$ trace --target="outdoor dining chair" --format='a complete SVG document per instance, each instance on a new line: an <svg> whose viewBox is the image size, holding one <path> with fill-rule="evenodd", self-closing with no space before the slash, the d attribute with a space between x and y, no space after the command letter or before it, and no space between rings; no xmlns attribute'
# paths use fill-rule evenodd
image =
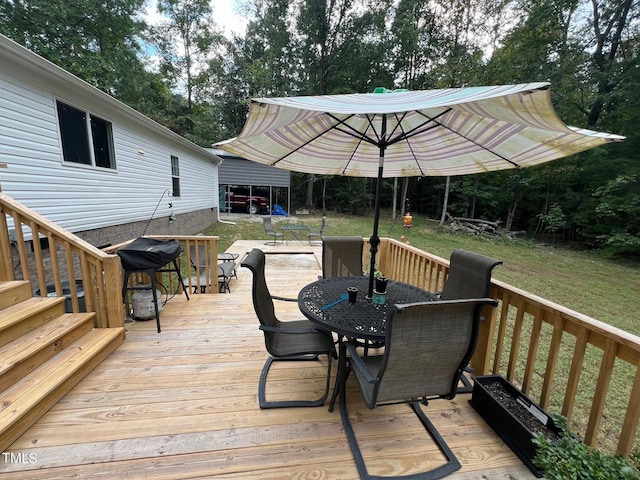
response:
<svg viewBox="0 0 640 480"><path fill-rule="evenodd" d="M481 308L487 305L497 305L493 299L483 298L397 305L387 321L385 335L385 349L382 355L360 356L355 346L348 341L344 345L348 353L348 367L339 373L341 414L344 427L361 479L377 478L439 479L459 469L461 465L439 432L423 411L420 405L439 398L453 399L457 392L458 381L475 348ZM425 428L443 455L443 463L435 469L403 476L390 477L369 475L346 405L346 381L350 371L354 374L365 404L370 409L387 404L409 403ZM377 449L374 455L382 455Z"/></svg>
<svg viewBox="0 0 640 480"><path fill-rule="evenodd" d="M309 245L313 245L312 240L313 239L318 239L315 241L322 241L322 237L324 230L326 226L326 216L323 216L321 225L318 231L312 232L311 231L307 234L308 238Z"/></svg>
<svg viewBox="0 0 640 480"><path fill-rule="evenodd" d="M300 407L323 406L328 395L330 382L332 359L337 358L333 338L329 332L317 328L308 320L280 321L275 315L273 299L282 300L289 300L284 298L271 296L265 278L265 253L255 247L245 258L242 262L242 266L250 269L253 275L252 292L253 305L260 324L260 328L264 334L265 346L270 355L266 362L260 375L258 396L260 408ZM316 400L300 400L266 401L266 385L268 373L271 366L275 361L294 360L318 360L319 355L327 355L327 376L324 394Z"/></svg>
<svg viewBox="0 0 640 480"><path fill-rule="evenodd" d="M448 300L466 298L481 298L488 297L490 292L492 271L497 266L504 263L500 260L479 254L461 249L454 250L450 257L450 263L448 276L440 296L441 300Z"/></svg>
<svg viewBox="0 0 640 480"><path fill-rule="evenodd" d="M450 263L448 276L443 289L439 294L440 300L450 300L468 298L485 298L490 296L492 270L497 266L501 265L503 261L461 249L457 249L450 255ZM461 380L464 385L459 387L458 393L471 393L473 388L471 383L466 376L462 375ZM467 366L466 371L472 373L471 369Z"/></svg>
<svg viewBox="0 0 640 480"><path fill-rule="evenodd" d="M344 276L359 276L363 274L363 238L359 236L321 236L323 246L322 251L322 272L323 278L339 277Z"/></svg>
<svg viewBox="0 0 640 480"><path fill-rule="evenodd" d="M262 217L263 219L263 224L264 230L266 235L273 236L273 242L266 243L269 245L276 245L277 239L280 238L280 242L284 244L284 234L281 232L276 232L273 227L270 216L266 215Z"/></svg>
<svg viewBox="0 0 640 480"><path fill-rule="evenodd" d="M213 269L217 267L217 273L219 289L219 293L231 293L230 286L230 282L231 278L237 277L236 271L236 265L234 261L225 261L221 264L210 264L206 254L206 249L204 245L190 245L189 249L191 266L196 275L192 276L191 280L194 285L194 289L193 293L197 293L199 284L201 293L205 293L207 288L212 282L207 276L208 271L210 278L213 274Z"/></svg>

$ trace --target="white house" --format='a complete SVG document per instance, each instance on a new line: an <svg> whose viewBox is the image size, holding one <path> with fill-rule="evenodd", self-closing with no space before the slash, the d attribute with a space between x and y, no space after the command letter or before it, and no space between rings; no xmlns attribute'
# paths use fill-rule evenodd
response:
<svg viewBox="0 0 640 480"><path fill-rule="evenodd" d="M146 234L194 234L216 221L218 213L218 166L220 158L180 136L0 34L0 162L5 168L0 169L0 187L2 191L63 227L97 246L112 244L141 235L147 227Z"/></svg>

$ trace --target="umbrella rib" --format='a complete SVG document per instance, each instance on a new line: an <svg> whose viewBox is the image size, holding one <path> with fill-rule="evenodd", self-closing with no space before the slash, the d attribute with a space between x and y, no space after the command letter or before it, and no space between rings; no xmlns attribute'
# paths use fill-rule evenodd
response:
<svg viewBox="0 0 640 480"><path fill-rule="evenodd" d="M430 130L438 126L443 126L436 120L440 117L451 111L451 107L434 117L430 117L419 111L415 111L428 119L427 121L421 124L406 132L403 129L401 134L394 138L389 141L388 144L394 144ZM395 128L398 128L402 119L401 118ZM434 122L436 125L429 125L430 122ZM405 113L402 118L406 115L406 111ZM396 116L397 119L397 113Z"/></svg>
<svg viewBox="0 0 640 480"><path fill-rule="evenodd" d="M337 129L337 124L335 124L324 130L289 152L285 155L271 163L270 165L274 166L281 161L300 150L328 132L332 130ZM341 119L337 118L330 114L329 113L329 117L335 120L339 123L344 123ZM350 118L354 116L353 113L346 118Z"/></svg>
<svg viewBox="0 0 640 480"><path fill-rule="evenodd" d="M424 171L421 166L418 160L414 150L410 142L408 142L409 135L407 134L412 132L405 132L401 124L401 121L396 114L397 123L396 128L400 128L402 134L397 137L397 141L395 138L391 143L395 143L405 139L407 147L410 151L416 166L420 172L420 175L423 176L425 175ZM422 128L425 124L424 124L411 130L413 131L418 128ZM433 128L432 126L428 129Z"/></svg>
<svg viewBox="0 0 640 480"><path fill-rule="evenodd" d="M337 125L332 128L334 129L358 139L365 141L374 145L377 146L379 145L379 138L371 121L369 115L367 115L367 119L369 124L372 128L378 140L376 141L366 135L366 129L365 132L361 132L344 121L356 115L351 115L344 120L337 117L331 113L327 112L326 115L331 118L335 120L339 124L347 128L345 129L339 128Z"/></svg>
<svg viewBox="0 0 640 480"><path fill-rule="evenodd" d="M437 118L441 116L442 114L432 118L425 114L421 111L416 112L428 119L436 123L436 125L440 126L446 129L450 132L457 136L462 138L467 141L492 154L519 169L521 167L518 163L514 162L494 151L490 149L470 138L452 129L438 121ZM450 108L447 112L451 110Z"/></svg>

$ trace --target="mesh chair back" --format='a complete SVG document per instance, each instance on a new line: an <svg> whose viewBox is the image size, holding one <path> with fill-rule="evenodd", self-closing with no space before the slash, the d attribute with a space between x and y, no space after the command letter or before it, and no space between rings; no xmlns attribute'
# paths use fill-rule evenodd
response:
<svg viewBox="0 0 640 480"><path fill-rule="evenodd" d="M460 249L451 253L450 262L449 275L440 296L441 300L449 300L465 298L484 298L489 297L492 271L496 266L502 264L502 261L472 252Z"/></svg>
<svg viewBox="0 0 640 480"><path fill-rule="evenodd" d="M195 268L198 267L202 269L209 267L210 269L212 264L206 254L206 249L205 245L198 245L197 247L194 245L190 245L189 249L190 255L190 260L191 266Z"/></svg>
<svg viewBox="0 0 640 480"><path fill-rule="evenodd" d="M330 236L328 237L322 237L323 246L322 255L322 261L323 277L326 278L346 276L358 276L363 274L362 261L363 263L363 241L362 237L356 236Z"/></svg>
<svg viewBox="0 0 640 480"><path fill-rule="evenodd" d="M270 216L263 216L263 223L264 229L266 234L270 235L274 235L276 232L274 231Z"/></svg>
<svg viewBox="0 0 640 480"><path fill-rule="evenodd" d="M320 228L318 232L321 236L322 235L324 230L326 227L326 216L323 216Z"/></svg>
<svg viewBox="0 0 640 480"><path fill-rule="evenodd" d="M254 308L261 325L273 327L280 327L280 322L276 317L273 301L267 286L265 278L265 254L261 250L254 248L242 262L242 266L250 269L253 275L252 294ZM271 343L276 340L277 333L264 331L267 350L269 351Z"/></svg>
<svg viewBox="0 0 640 480"><path fill-rule="evenodd" d="M386 324L386 350L380 361L378 375L379 381L372 387L360 385L367 404L371 407L377 403L413 399L423 397L440 396L452 399L455 394L460 376L474 351L477 338L480 306L495 303L490 299L474 299L468 300L443 301L402 305L396 305L396 309Z"/></svg>

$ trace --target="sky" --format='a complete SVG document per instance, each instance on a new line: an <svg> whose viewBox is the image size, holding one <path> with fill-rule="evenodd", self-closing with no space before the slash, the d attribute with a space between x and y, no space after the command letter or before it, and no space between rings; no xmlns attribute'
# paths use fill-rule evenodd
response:
<svg viewBox="0 0 640 480"><path fill-rule="evenodd" d="M213 12L213 17L218 28L222 30L224 34L230 37L232 33L243 36L247 23L246 17L239 13L242 6L242 0L210 0ZM148 0L143 18L150 24L154 25L160 22L161 17L158 13L156 8L157 0Z"/></svg>

